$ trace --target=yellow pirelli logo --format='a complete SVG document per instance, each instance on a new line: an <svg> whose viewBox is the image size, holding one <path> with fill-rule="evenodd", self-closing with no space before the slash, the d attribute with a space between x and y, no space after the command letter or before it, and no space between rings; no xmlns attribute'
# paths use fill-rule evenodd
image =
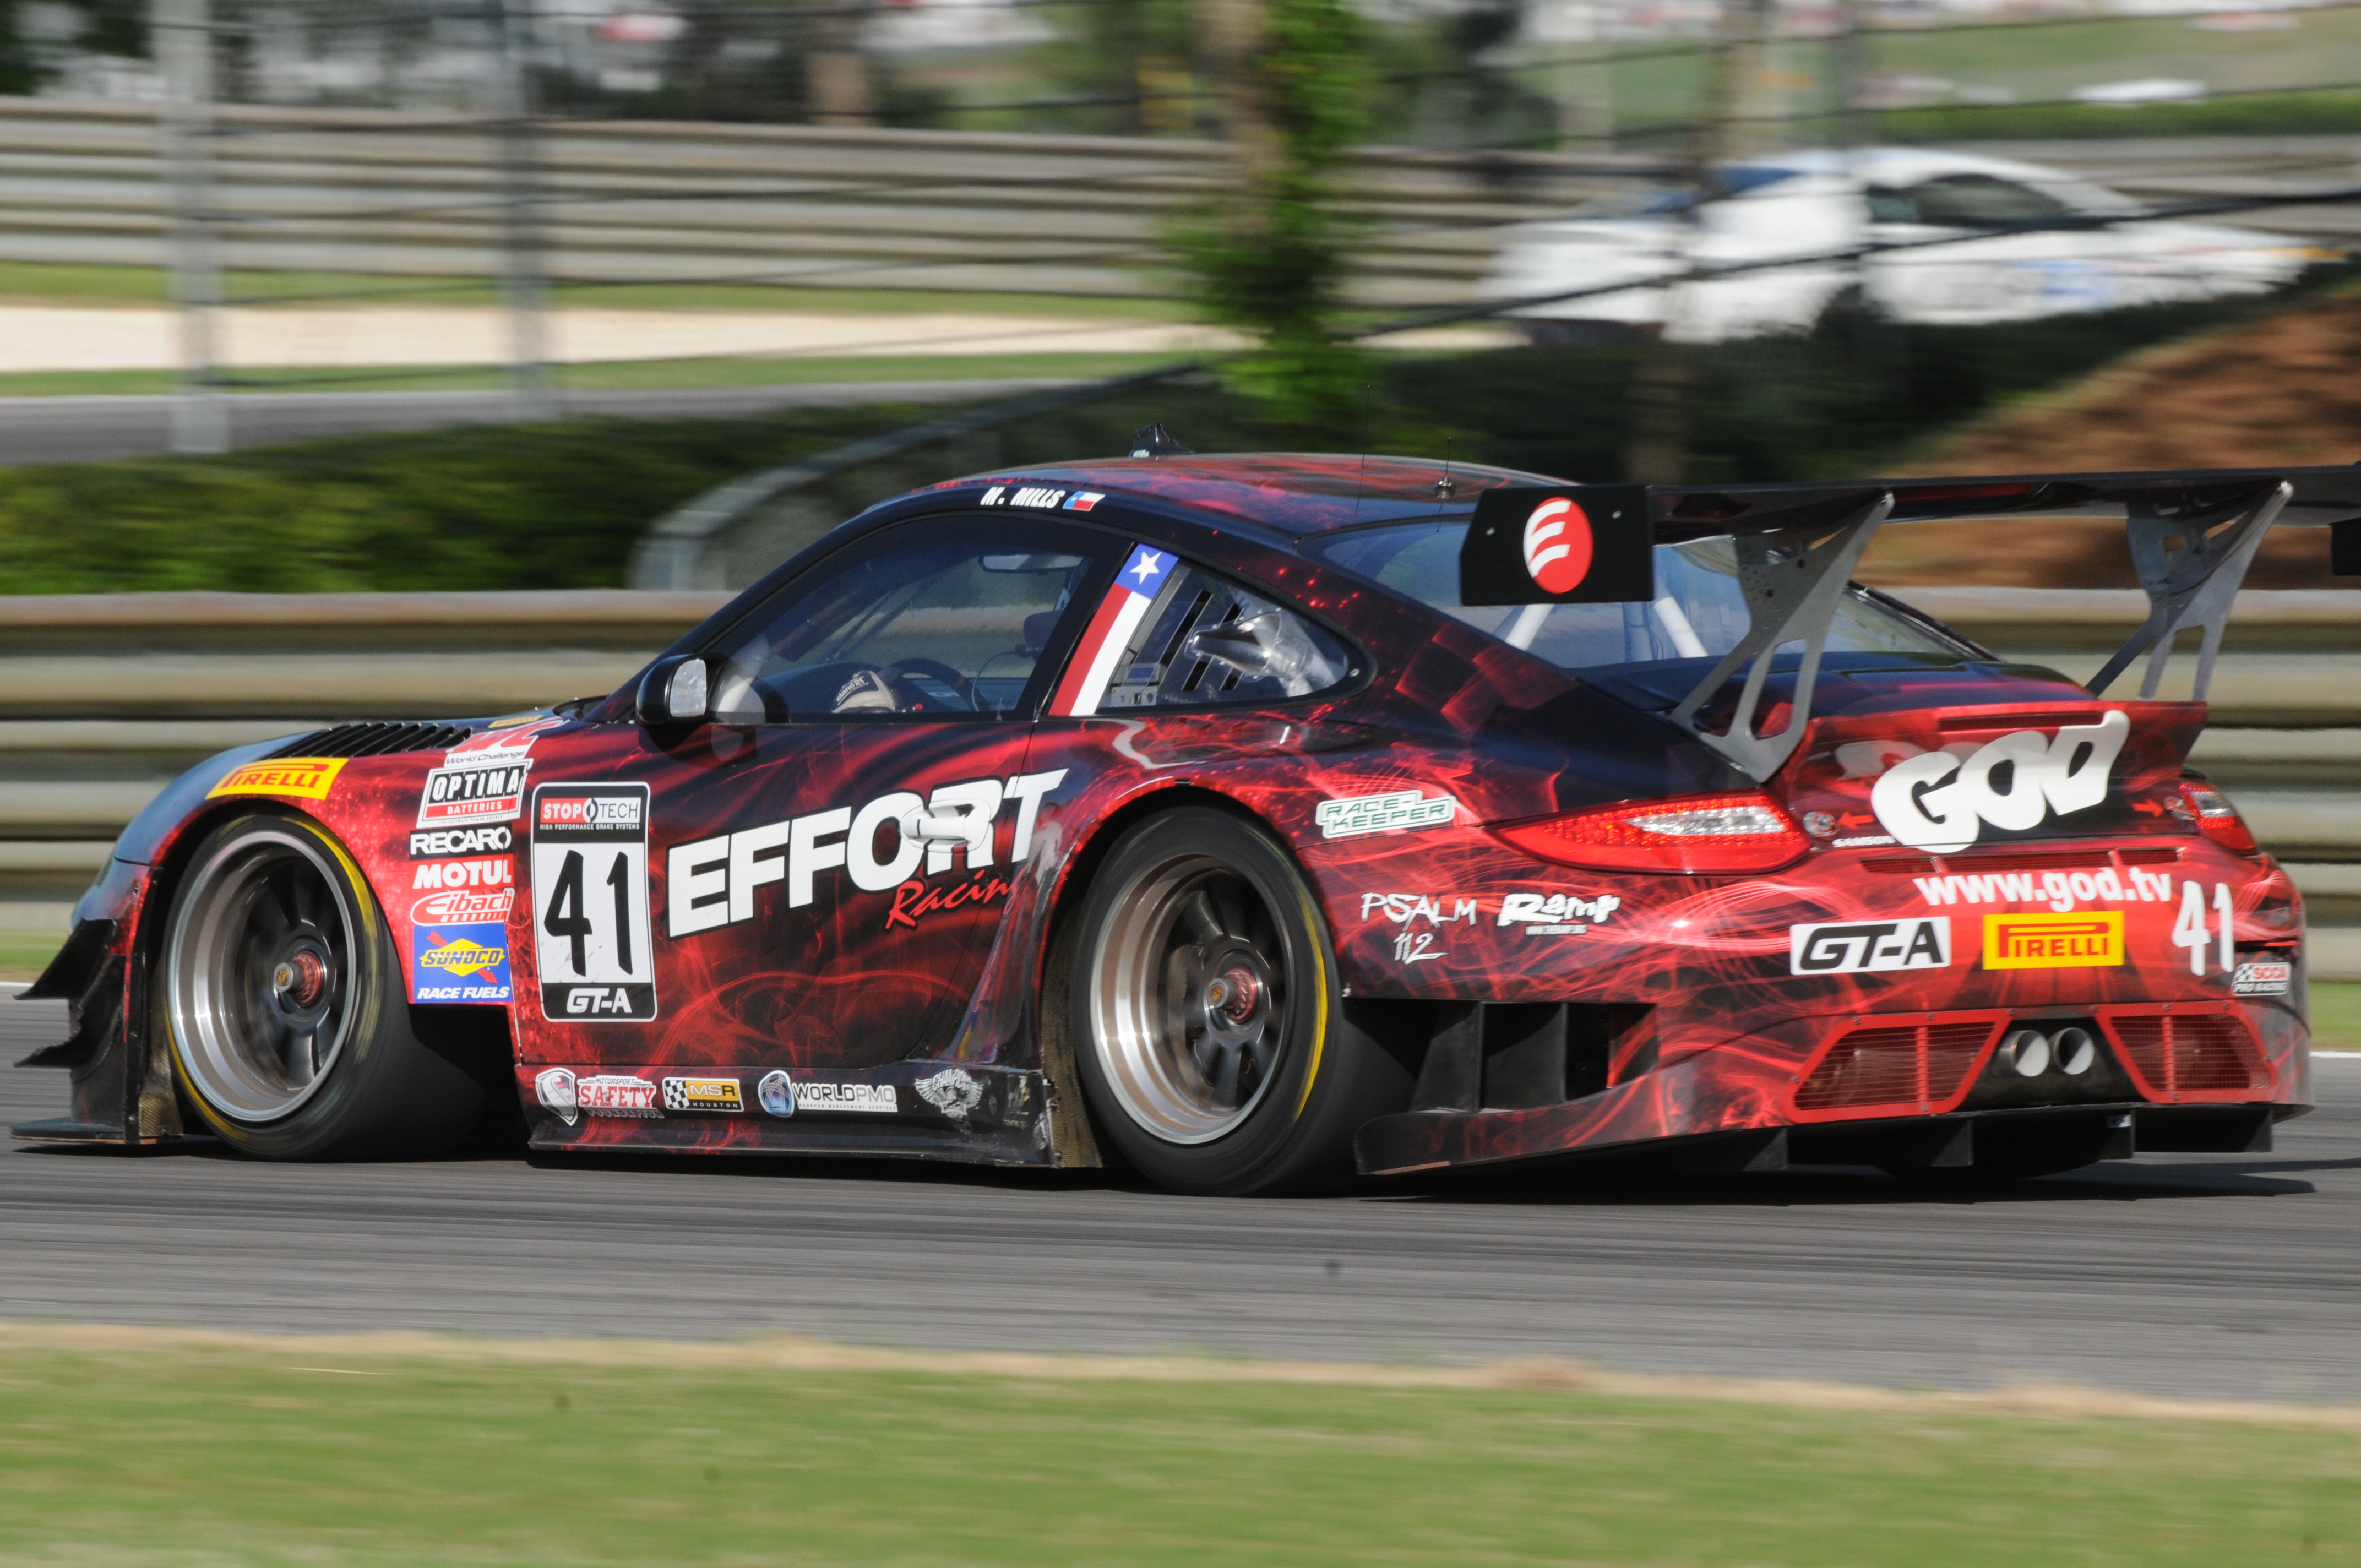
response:
<svg viewBox="0 0 2361 1568"><path fill-rule="evenodd" d="M1983 965L1987 970L2120 966L2125 962L2124 913L2118 910L2069 914L1992 914L1984 916Z"/></svg>
<svg viewBox="0 0 2361 1568"><path fill-rule="evenodd" d="M326 798L346 759L294 758L253 762L236 767L208 791L208 798L227 795L281 795L318 800Z"/></svg>

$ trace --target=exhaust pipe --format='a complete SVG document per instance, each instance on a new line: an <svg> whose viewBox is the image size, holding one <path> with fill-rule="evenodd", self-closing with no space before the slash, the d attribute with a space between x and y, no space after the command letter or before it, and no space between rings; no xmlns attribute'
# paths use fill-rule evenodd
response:
<svg viewBox="0 0 2361 1568"><path fill-rule="evenodd" d="M1996 1054L2008 1069L2024 1078L2037 1078L2048 1069L2052 1058L2051 1040L2036 1029L2026 1028L2013 1031L2004 1039Z"/></svg>
<svg viewBox="0 0 2361 1568"><path fill-rule="evenodd" d="M2088 1071L2095 1065L2098 1056L2097 1043L2090 1032L2080 1027L2069 1027L2059 1031L2051 1041L2051 1047L2059 1070L2069 1076L2079 1076Z"/></svg>

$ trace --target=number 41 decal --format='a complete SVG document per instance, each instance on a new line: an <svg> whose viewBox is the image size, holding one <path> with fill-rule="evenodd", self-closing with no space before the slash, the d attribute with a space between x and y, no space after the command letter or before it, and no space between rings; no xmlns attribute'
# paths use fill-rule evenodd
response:
<svg viewBox="0 0 2361 1568"><path fill-rule="evenodd" d="M2213 884L2213 906L2216 930L2208 931L2204 898L2198 882L2187 879L2172 937L2173 943L2188 949L2191 973L2202 976L2206 972L2206 949L2218 941L2220 968L2226 972L2236 970L2233 920L2233 897L2226 883Z"/></svg>
<svg viewBox="0 0 2361 1568"><path fill-rule="evenodd" d="M533 904L544 1016L560 1022L643 1022L657 1016L647 883L649 791L645 784L553 783L535 787L531 817Z"/></svg>

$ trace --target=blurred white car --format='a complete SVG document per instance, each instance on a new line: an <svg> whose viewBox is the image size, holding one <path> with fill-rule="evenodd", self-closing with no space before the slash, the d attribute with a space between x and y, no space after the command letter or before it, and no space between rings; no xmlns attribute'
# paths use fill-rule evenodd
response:
<svg viewBox="0 0 2361 1568"><path fill-rule="evenodd" d="M1848 291L1890 319L1933 324L1980 324L2146 303L2264 292L2290 281L2323 251L2281 236L2220 225L2144 218L2138 203L2057 170L1993 158L1917 149L1879 148L1771 155L1719 168L1716 197L1699 205L1689 191L1658 187L1557 220L1516 228L1484 285L1487 298L1526 298L1604 286L1612 291L1532 305L1510 313L1537 344L1569 343L1658 327L1675 338L1700 342L1809 329ZM1691 270L1839 252L1864 243L1940 240L1951 235L1959 241L1871 255L1856 262L1810 262L1664 287L1652 286ZM2060 232L1992 232L2080 214L2121 215L2132 221Z"/></svg>

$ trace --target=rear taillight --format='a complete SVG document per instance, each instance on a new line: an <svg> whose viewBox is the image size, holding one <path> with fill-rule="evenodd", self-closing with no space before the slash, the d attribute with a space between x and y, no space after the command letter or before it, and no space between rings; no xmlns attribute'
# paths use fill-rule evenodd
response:
<svg viewBox="0 0 2361 1568"><path fill-rule="evenodd" d="M2209 784L2193 780L2182 780L2179 787L2200 829L2212 839L2237 853L2252 853L2258 848L2256 839L2226 796Z"/></svg>
<svg viewBox="0 0 2361 1568"><path fill-rule="evenodd" d="M1697 873L1759 872L1784 867L1805 853L1808 841L1784 811L1765 794L1746 792L1621 803L1492 828L1499 837L1515 848L1545 860L1590 869Z"/></svg>

